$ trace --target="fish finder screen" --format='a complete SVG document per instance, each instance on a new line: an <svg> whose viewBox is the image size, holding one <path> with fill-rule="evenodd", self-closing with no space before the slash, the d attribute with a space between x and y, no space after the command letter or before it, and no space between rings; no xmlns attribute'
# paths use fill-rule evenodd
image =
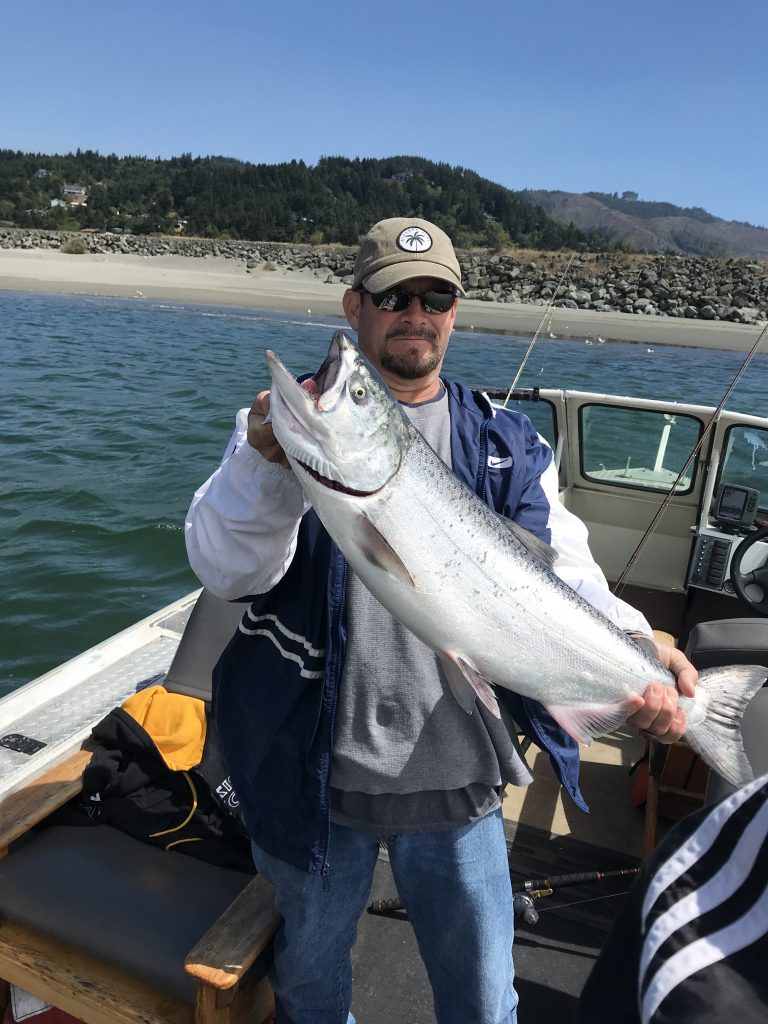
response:
<svg viewBox="0 0 768 1024"><path fill-rule="evenodd" d="M723 486L718 509L718 514L720 518L740 522L744 514L747 498L747 493L743 488L727 486Z"/></svg>

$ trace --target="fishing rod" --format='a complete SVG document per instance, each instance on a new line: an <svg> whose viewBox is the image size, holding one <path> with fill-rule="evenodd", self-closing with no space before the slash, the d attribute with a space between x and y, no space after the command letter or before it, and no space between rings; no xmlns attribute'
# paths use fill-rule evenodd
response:
<svg viewBox="0 0 768 1024"><path fill-rule="evenodd" d="M653 518L640 539L637 546L627 562L620 576L614 585L613 592L616 596L620 595L626 585L626 581L642 550L674 496L675 492L687 469L700 452L705 442L716 425L723 408L738 382L756 353L768 329L768 322L766 322L719 403L699 440L692 450Z"/></svg>
<svg viewBox="0 0 768 1024"><path fill-rule="evenodd" d="M547 878L529 880L512 885L514 916L522 918L527 924L532 925L538 923L539 917L536 901L554 894L559 888L593 882L601 882L608 879L636 876L640 870L639 866L617 869L618 870L582 872L551 876ZM402 920L407 920L407 911L400 897L373 900L368 909L368 913L375 916L396 917ZM561 904L564 908L573 904ZM610 895L623 895L623 892ZM592 901L575 901L579 903ZM609 897L597 897L603 899Z"/></svg>
<svg viewBox="0 0 768 1024"><path fill-rule="evenodd" d="M592 871L558 875L542 879L530 880L513 886L513 909L516 917L520 917L528 924L536 924L540 918L536 905L536 900L553 895L559 888L593 882L601 882L607 879L636 876L640 870L639 866L608 871ZM563 907L573 905L569 903L560 905ZM624 895L622 893L610 895ZM590 901L576 901L580 903Z"/></svg>
<svg viewBox="0 0 768 1024"><path fill-rule="evenodd" d="M715 410L701 437L691 452L653 518L641 537L637 545L613 587L613 594L620 596L626 585L627 579L648 540L655 530L660 520L673 498L678 486L690 464L695 459L717 423L722 409L756 353L768 329L768 321L763 327ZM539 323L518 370L503 402L503 408L507 407L533 348L546 321L553 309L555 299L569 272L575 254L572 254L561 276L555 291Z"/></svg>
<svg viewBox="0 0 768 1024"><path fill-rule="evenodd" d="M538 325L521 363L519 368L504 400L502 408L506 408L509 401L521 376L528 359L548 317L551 315L555 300L564 282L568 275L575 253L571 255L552 296Z"/></svg>

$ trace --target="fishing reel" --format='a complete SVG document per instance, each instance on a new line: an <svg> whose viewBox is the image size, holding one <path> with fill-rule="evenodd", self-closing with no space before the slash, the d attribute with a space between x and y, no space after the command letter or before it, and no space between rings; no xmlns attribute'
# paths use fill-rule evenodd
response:
<svg viewBox="0 0 768 1024"><path fill-rule="evenodd" d="M513 911L515 918L521 918L523 922L529 925L534 925L538 923L539 919L539 914L534 901L538 898L552 894L553 889L547 889L543 890L538 890L532 893L524 892L513 893Z"/></svg>
<svg viewBox="0 0 768 1024"><path fill-rule="evenodd" d="M575 873L553 876L549 878L529 880L513 885L513 914L527 925L534 925L538 923L539 917L536 901L554 894L558 888L622 877L632 877L638 874L640 867L631 867L609 871L599 871ZM398 896L393 898L374 900L368 908L368 913L378 916L394 917L403 920L407 920L407 910Z"/></svg>

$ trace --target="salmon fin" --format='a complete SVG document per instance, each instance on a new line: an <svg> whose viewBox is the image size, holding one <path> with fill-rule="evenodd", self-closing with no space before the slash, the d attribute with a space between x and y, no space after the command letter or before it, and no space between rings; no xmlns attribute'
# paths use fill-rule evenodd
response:
<svg viewBox="0 0 768 1024"><path fill-rule="evenodd" d="M439 656L447 679L452 692L459 705L470 715L473 711L476 697L487 708L494 717L501 718L498 702L490 683L461 657L450 653L444 652Z"/></svg>
<svg viewBox="0 0 768 1024"><path fill-rule="evenodd" d="M617 703L603 704L561 705L545 704L546 709L564 730L579 743L589 745L595 737L611 732L623 724L629 716L643 706L642 698L634 694Z"/></svg>
<svg viewBox="0 0 768 1024"><path fill-rule="evenodd" d="M700 672L693 702L701 701L704 705L703 719L687 726L685 738L690 747L719 775L738 789L754 779L754 772L744 749L741 727L741 718L755 693L762 688L768 674L766 667L757 665L732 665L705 669Z"/></svg>
<svg viewBox="0 0 768 1024"><path fill-rule="evenodd" d="M553 567L558 556L557 551L550 545L519 524L499 514L498 519L533 556L549 568Z"/></svg>
<svg viewBox="0 0 768 1024"><path fill-rule="evenodd" d="M359 547L367 560L393 577L416 590L415 583L410 573L394 549L367 517L361 514L358 518L358 535Z"/></svg>

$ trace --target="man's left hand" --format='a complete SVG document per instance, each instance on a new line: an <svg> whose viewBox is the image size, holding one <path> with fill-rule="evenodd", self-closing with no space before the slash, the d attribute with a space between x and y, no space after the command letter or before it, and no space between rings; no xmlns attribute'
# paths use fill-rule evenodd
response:
<svg viewBox="0 0 768 1024"><path fill-rule="evenodd" d="M626 720L631 724L647 733L652 739L670 745L680 739L684 734L686 725L684 712L677 704L678 695L693 697L698 676L697 671L684 654L675 647L655 641L658 652L658 660L676 677L676 687L660 683L651 683L643 693L644 705Z"/></svg>

